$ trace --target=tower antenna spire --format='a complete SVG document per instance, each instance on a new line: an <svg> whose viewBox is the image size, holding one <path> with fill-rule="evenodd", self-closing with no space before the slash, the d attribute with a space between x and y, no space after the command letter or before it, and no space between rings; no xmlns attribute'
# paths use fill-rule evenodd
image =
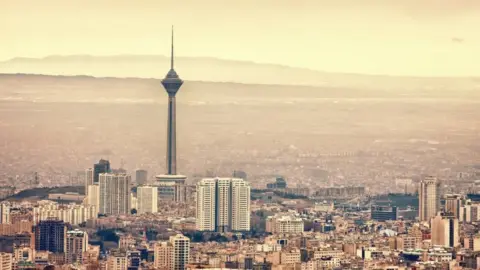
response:
<svg viewBox="0 0 480 270"><path fill-rule="evenodd" d="M174 27L172 24L171 35L171 69L174 69Z"/></svg>

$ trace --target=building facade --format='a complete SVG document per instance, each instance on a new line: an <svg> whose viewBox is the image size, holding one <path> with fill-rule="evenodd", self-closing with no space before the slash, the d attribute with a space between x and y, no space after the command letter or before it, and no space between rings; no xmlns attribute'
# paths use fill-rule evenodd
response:
<svg viewBox="0 0 480 270"><path fill-rule="evenodd" d="M67 264L80 263L80 265L83 261L83 254L87 251L88 243L88 235L86 232L78 230L73 230L66 233L67 238L66 238L65 261Z"/></svg>
<svg viewBox="0 0 480 270"><path fill-rule="evenodd" d="M196 208L197 212L197 230L204 231L215 231L219 232L234 231L250 231L250 184L243 179L233 178L206 178L197 183L197 204Z"/></svg>
<svg viewBox="0 0 480 270"><path fill-rule="evenodd" d="M459 229L459 223L458 219L453 216L446 216L438 215L431 219L431 237L432 245L435 245L447 247L456 247L460 245L459 238L460 240Z"/></svg>
<svg viewBox="0 0 480 270"><path fill-rule="evenodd" d="M440 210L440 185L437 178L429 176L425 178L420 182L419 191L419 217L420 221L428 221L432 218L436 216L438 211Z"/></svg>
<svg viewBox="0 0 480 270"><path fill-rule="evenodd" d="M109 215L117 215L126 214L130 212L130 188L131 176L124 174L117 174L103 173L99 175L99 179L100 205L99 213Z"/></svg>
<svg viewBox="0 0 480 270"><path fill-rule="evenodd" d="M304 221L300 218L293 215L276 215L267 217L266 224L266 231L273 234L277 233L282 234L287 233L292 234L296 234L304 232Z"/></svg>
<svg viewBox="0 0 480 270"><path fill-rule="evenodd" d="M99 175L103 173L109 173L111 170L110 166L110 162L108 160L104 160L102 159L96 164L94 164L93 172L94 174L93 178L93 182L94 184L98 184L99 182Z"/></svg>
<svg viewBox="0 0 480 270"><path fill-rule="evenodd" d="M383 222L389 220L397 220L398 215L398 211L396 206L381 206L375 205L371 207L371 219Z"/></svg>
<svg viewBox="0 0 480 270"><path fill-rule="evenodd" d="M62 220L54 219L49 219L40 221L35 228L35 249L38 251L49 251L53 253L64 253L65 249L66 239L66 224Z"/></svg>
<svg viewBox="0 0 480 270"><path fill-rule="evenodd" d="M135 172L135 180L137 185L142 185L146 184L146 183L148 179L148 172L145 170L137 169Z"/></svg>
<svg viewBox="0 0 480 270"><path fill-rule="evenodd" d="M141 214L144 213L154 213L158 212L157 206L158 204L158 188L154 186L140 186L138 187L137 188L137 213Z"/></svg>

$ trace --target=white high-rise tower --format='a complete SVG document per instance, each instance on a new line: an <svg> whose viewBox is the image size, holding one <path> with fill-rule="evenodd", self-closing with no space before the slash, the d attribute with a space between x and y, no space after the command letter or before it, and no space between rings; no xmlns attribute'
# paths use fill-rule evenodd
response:
<svg viewBox="0 0 480 270"><path fill-rule="evenodd" d="M231 178L206 178L197 183L197 217L196 222L197 230L202 231L215 231L219 232L234 231L250 231L250 184L243 179Z"/></svg>
<svg viewBox="0 0 480 270"><path fill-rule="evenodd" d="M146 213L154 213L158 212L158 206L157 208L158 200L158 191L157 187L153 186L139 186L137 189L137 201L138 209L137 209L139 214Z"/></svg>
<svg viewBox="0 0 480 270"><path fill-rule="evenodd" d="M122 174L117 174L103 173L99 175L100 210L99 208L99 213L103 214L114 215L118 215L125 214L129 213L130 209L130 185L131 179L130 175Z"/></svg>
<svg viewBox="0 0 480 270"><path fill-rule="evenodd" d="M420 182L419 191L419 217L420 221L428 221L432 218L436 216L438 211L440 210L440 185L436 177L427 176Z"/></svg>

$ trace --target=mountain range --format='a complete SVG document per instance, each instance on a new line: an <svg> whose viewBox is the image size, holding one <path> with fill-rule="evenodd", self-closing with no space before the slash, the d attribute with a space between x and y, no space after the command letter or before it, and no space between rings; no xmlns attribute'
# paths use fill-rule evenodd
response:
<svg viewBox="0 0 480 270"><path fill-rule="evenodd" d="M469 89L480 86L480 78L437 78L415 77L400 77L392 76L332 73L274 64L267 64L244 61L238 61L204 57L176 57L175 68L182 79L192 81L231 82L249 84L294 85L356 88L361 89L367 88L372 89L428 89L433 88L437 89L464 88ZM154 55L121 55L107 56L73 55L62 56L56 55L42 58L30 58L20 57L0 62L0 73L11 74L31 74L54 75L84 75L97 77L138 78L163 78L169 69L170 61L169 57Z"/></svg>

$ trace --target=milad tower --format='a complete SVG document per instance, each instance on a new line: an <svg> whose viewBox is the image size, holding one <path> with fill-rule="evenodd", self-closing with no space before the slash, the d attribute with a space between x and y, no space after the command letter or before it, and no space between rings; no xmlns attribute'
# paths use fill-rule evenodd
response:
<svg viewBox="0 0 480 270"><path fill-rule="evenodd" d="M168 95L168 107L167 130L166 168L166 173L163 175L157 175L156 179L159 186L159 199L177 200L178 185L183 185L185 182L186 176L177 174L176 136L176 95L183 83L174 69L174 33L172 25L171 46L171 54L170 69L165 78L161 82Z"/></svg>

